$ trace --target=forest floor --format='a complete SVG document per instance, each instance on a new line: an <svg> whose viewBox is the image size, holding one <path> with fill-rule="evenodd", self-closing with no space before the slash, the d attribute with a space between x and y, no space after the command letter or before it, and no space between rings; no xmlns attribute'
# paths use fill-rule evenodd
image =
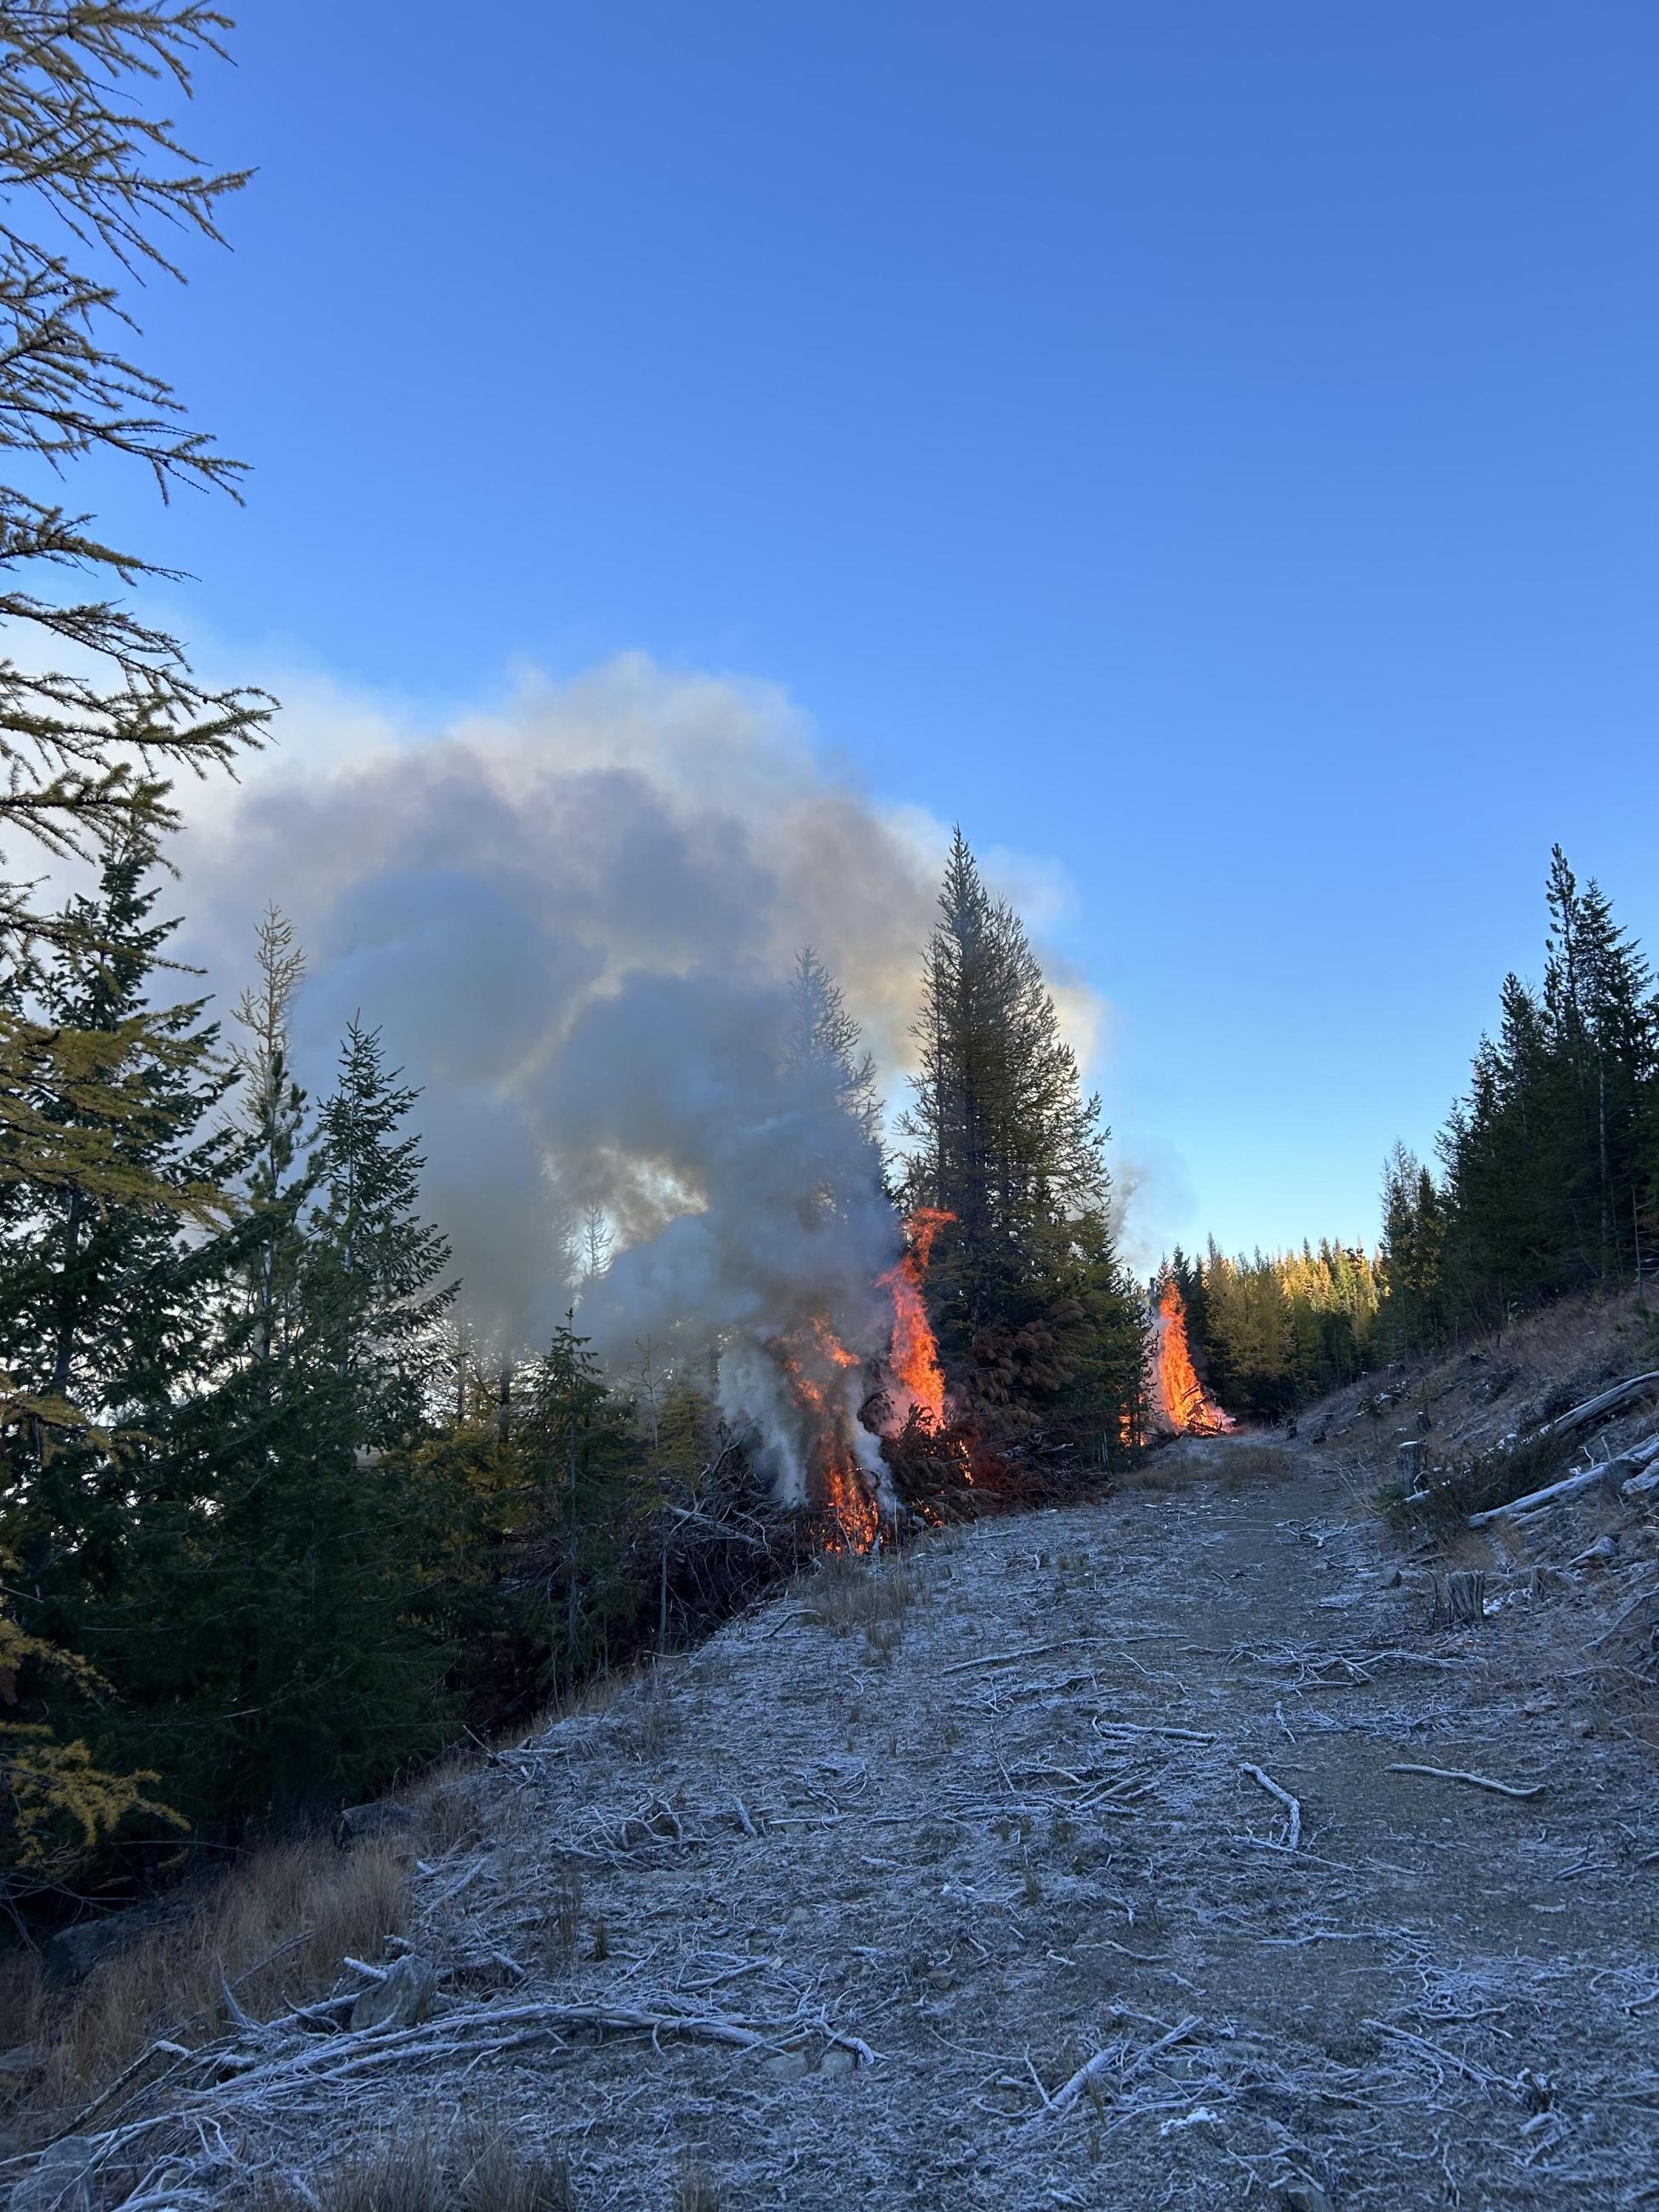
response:
<svg viewBox="0 0 1659 2212"><path fill-rule="evenodd" d="M1085 1504L945 1532L894 1558L804 1580L653 1674L447 1784L443 1846L423 1845L402 1944L437 1970L435 2011L414 2027L317 2034L290 2021L235 2036L77 2138L147 2206L233 2203L252 2176L270 2202L318 2203L331 2166L485 2108L518 2140L562 2148L575 2210L870 2207L1142 2208L1659 2205L1659 1722L1643 1686L1584 1649L1613 1613L1593 1595L1500 1595L1478 1629L1432 1628L1430 1595L1332 1449L1231 1438L1171 1446L1146 1485Z"/></svg>

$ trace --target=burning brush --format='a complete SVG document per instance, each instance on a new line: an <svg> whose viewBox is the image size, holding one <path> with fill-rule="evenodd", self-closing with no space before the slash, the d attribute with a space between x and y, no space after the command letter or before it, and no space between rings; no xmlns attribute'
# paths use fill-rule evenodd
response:
<svg viewBox="0 0 1659 2212"><path fill-rule="evenodd" d="M753 1342L729 1346L721 1360L721 1399L741 1408L763 1431L781 1501L809 1509L821 1518L831 1548L867 1553L878 1542L883 1523L897 1518L898 1504L882 1440L931 1433L945 1425L945 1385L922 1289L934 1242L951 1215L924 1208L907 1224L908 1246L901 1260L875 1285L890 1299L892 1323L885 1352L868 1358L848 1348L826 1314L816 1313Z"/></svg>
<svg viewBox="0 0 1659 2212"><path fill-rule="evenodd" d="M1188 1338L1185 1307L1179 1287L1173 1276L1166 1276L1159 1295L1152 1381L1154 1404L1166 1428L1176 1435L1215 1435L1232 1431L1236 1423L1206 1391L1194 1367Z"/></svg>

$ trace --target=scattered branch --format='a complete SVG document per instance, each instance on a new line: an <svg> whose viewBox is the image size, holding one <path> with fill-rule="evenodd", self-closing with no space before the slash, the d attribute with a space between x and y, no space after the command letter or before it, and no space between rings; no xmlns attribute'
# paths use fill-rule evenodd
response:
<svg viewBox="0 0 1659 2212"><path fill-rule="evenodd" d="M1513 1785L1470 1771L1448 1770L1416 1763L1396 1763L1389 1765L1386 1771L1392 1773L1407 1773L1465 1784L1513 1799L1528 1799L1544 1794L1547 1785L1542 1783L1528 1786Z"/></svg>
<svg viewBox="0 0 1659 2212"><path fill-rule="evenodd" d="M1252 1779L1264 1790L1287 1809L1287 1836L1281 1848L1288 1851L1295 1851L1299 1845L1301 1834L1301 1808L1298 1801L1257 1765L1246 1762L1241 1764L1240 1772Z"/></svg>
<svg viewBox="0 0 1659 2212"><path fill-rule="evenodd" d="M1046 2103L1042 2112L1034 2117L1039 2120L1050 2113L1066 2111L1091 2082L1109 2069L1119 2054L1109 2045L1087 2060ZM1189 2015L1136 2057L1118 2078L1117 2087L1125 2087L1147 2068L1160 2054L1187 2039L1203 2025L1202 2017Z"/></svg>

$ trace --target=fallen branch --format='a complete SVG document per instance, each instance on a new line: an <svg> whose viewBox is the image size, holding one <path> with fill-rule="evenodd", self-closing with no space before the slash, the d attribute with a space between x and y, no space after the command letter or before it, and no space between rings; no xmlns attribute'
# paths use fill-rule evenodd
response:
<svg viewBox="0 0 1659 2212"><path fill-rule="evenodd" d="M1252 1779L1264 1790L1286 1808L1288 1819L1286 1840L1280 1848L1294 1852L1299 1845L1301 1832L1301 1809L1299 1802L1257 1765L1246 1762L1240 1765L1240 1772Z"/></svg>
<svg viewBox="0 0 1659 2212"><path fill-rule="evenodd" d="M1386 1771L1392 1773L1407 1773L1462 1783L1513 1799L1529 1799L1543 1793L1547 1785L1542 1783L1528 1786L1513 1785L1470 1771L1448 1770L1415 1763L1396 1763L1389 1765Z"/></svg>
<svg viewBox="0 0 1659 2212"><path fill-rule="evenodd" d="M1135 1723L1113 1719L1097 1713L1091 1723L1096 1733L1104 1732L1142 1735L1148 1735L1209 1744L1217 1740L1213 1733L1193 1730L1168 1725Z"/></svg>
<svg viewBox="0 0 1659 2212"><path fill-rule="evenodd" d="M1549 1423L1542 1433L1550 1437L1565 1435L1603 1413L1611 1413L1650 1388L1659 1387L1659 1370L1651 1371L1620 1382Z"/></svg>
<svg viewBox="0 0 1659 2212"><path fill-rule="evenodd" d="M1577 1473L1506 1504L1468 1516L1468 1526L1476 1529L1504 1517L1519 1517L1565 1501L1605 1482L1616 1480L1617 1462L1611 1462Z"/></svg>
<svg viewBox="0 0 1659 2212"><path fill-rule="evenodd" d="M334 2080L418 2056L424 2063L464 2051L469 2058L568 2029L714 2042L744 2051L774 2050L803 2033L800 2022L760 2027L719 2014L677 2008L670 2002L648 2001L639 2005L531 2003L503 2007L486 2005L442 2014L413 2028L364 2030L307 2041L301 2049L254 2060L229 2081L195 2092L186 2100L186 2110L261 2097L281 2087ZM858 2039L821 2026L813 2031L870 2063L875 2055ZM193 2054L198 2060L222 2064L232 2054L222 2045ZM482 2044L472 2039L482 2032L489 2039Z"/></svg>
<svg viewBox="0 0 1659 2212"><path fill-rule="evenodd" d="M1073 2104L1091 2081L1109 2068L1116 2053L1109 2046L1095 2054L1047 2101L1043 2112L1034 2117L1039 2120L1052 2112L1062 2112ZM1121 2075L1117 2087L1122 2087L1137 2076L1163 2052L1187 2039L1204 2024L1200 2016L1190 2014L1156 2042L1141 2051Z"/></svg>
<svg viewBox="0 0 1659 2212"><path fill-rule="evenodd" d="M1629 1498L1659 1486L1659 1474L1643 1473L1659 1455L1659 1433L1629 1447L1616 1455L1512 1501L1468 1516L1468 1527L1480 1528L1505 1516L1521 1517L1565 1501L1601 1484L1622 1487L1622 1494Z"/></svg>
<svg viewBox="0 0 1659 2212"><path fill-rule="evenodd" d="M1379 2020L1370 2019L1363 2024L1408 2046L1434 2063L1450 2069L1482 2087L1502 2088L1516 2094L1516 2083L1416 2034Z"/></svg>
<svg viewBox="0 0 1659 2212"><path fill-rule="evenodd" d="M1592 1651L1613 1638L1637 1613L1659 1597L1659 1584L1642 1592L1626 1606L1611 1625L1583 1647L1586 1652Z"/></svg>
<svg viewBox="0 0 1659 2212"><path fill-rule="evenodd" d="M1090 1638L1073 1638L998 1652L953 1663L942 1669L942 1674L950 1675L1032 1656L1048 1655L1070 1646L1090 1642Z"/></svg>

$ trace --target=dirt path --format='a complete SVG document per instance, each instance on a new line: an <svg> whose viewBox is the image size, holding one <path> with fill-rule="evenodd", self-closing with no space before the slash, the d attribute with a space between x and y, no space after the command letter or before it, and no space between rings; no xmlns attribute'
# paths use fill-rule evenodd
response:
<svg viewBox="0 0 1659 2212"><path fill-rule="evenodd" d="M767 1607L607 1710L558 1725L470 1784L478 1832L424 1863L415 1942L441 1971L439 2015L404 2037L286 2042L194 2104L246 2166L311 2175L354 2136L488 2100L526 2133L568 2146L577 2207L671 2208L689 2160L711 2179L720 2209L879 2207L1322 2207L1659 2205L1659 1797L1654 1751L1590 1703L1597 1677L1570 1675L1548 1608L1510 1605L1477 1632L1429 1633L1422 1591L1386 1587L1389 1552L1376 1526L1310 1455L1278 1485L1212 1482L986 1525ZM1471 1770L1537 1796L1508 1796L1391 1766ZM1176 1447L1194 1470L1230 1466L1222 1443ZM1299 1803L1296 1849L1289 1809L1247 1765Z"/></svg>

